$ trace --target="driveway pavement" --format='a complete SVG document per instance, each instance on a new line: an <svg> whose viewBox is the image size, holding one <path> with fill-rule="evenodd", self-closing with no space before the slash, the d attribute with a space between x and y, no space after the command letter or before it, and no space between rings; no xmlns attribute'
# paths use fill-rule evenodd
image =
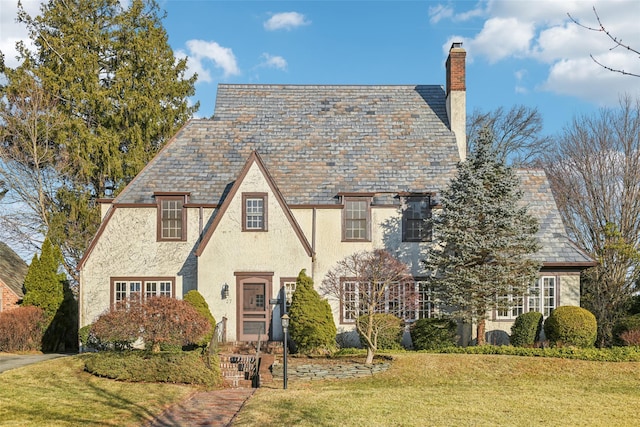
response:
<svg viewBox="0 0 640 427"><path fill-rule="evenodd" d="M13 369L27 365L44 361L60 357L68 356L65 354L30 354L24 355L14 354L0 353L0 373L8 370Z"/></svg>

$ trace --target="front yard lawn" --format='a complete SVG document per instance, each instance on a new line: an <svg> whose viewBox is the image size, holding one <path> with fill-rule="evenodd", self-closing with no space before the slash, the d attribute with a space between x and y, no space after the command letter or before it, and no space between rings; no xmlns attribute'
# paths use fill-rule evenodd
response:
<svg viewBox="0 0 640 427"><path fill-rule="evenodd" d="M0 374L0 425L41 426L68 426L91 425L137 426L161 412L167 406L184 398L197 388L184 385L145 383L127 383L96 377L84 371L84 363L80 356L70 356L12 370Z"/></svg>
<svg viewBox="0 0 640 427"><path fill-rule="evenodd" d="M396 355L389 371L365 379L304 382L289 381L288 390L281 390L281 384L274 383L271 389L259 389L243 408L233 426L276 425L319 426L516 426L534 425L555 426L637 426L640 403L640 362L599 362L550 358L491 355L404 353Z"/></svg>

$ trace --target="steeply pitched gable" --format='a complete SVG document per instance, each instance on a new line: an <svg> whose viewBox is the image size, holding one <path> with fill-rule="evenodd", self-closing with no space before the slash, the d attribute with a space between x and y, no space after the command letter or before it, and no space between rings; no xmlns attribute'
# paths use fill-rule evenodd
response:
<svg viewBox="0 0 640 427"><path fill-rule="evenodd" d="M242 170L229 191L229 193L220 207L215 213L212 223L204 235L201 242L196 251L196 256L200 256L216 229L231 202L236 194L248 172L253 165L257 165L273 194L274 194L279 205L308 256L313 256L313 250L282 196L276 184L266 168L257 152L253 152L250 156Z"/></svg>

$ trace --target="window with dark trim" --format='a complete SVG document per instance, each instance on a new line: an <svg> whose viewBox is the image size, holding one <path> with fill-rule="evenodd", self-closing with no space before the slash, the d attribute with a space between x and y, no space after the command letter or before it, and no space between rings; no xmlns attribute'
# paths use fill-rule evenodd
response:
<svg viewBox="0 0 640 427"><path fill-rule="evenodd" d="M370 236L371 208L370 210L371 201L371 197L344 197L343 220L343 241L370 241Z"/></svg>
<svg viewBox="0 0 640 427"><path fill-rule="evenodd" d="M186 225L187 221L186 214L186 210L184 207L186 196L182 195L175 196L157 195L156 198L158 206L158 241L186 241Z"/></svg>
<svg viewBox="0 0 640 427"><path fill-rule="evenodd" d="M431 228L427 221L431 216L430 195L422 195L420 196L409 196L405 198L402 213L402 236L403 242L417 242L430 241L432 237Z"/></svg>
<svg viewBox="0 0 640 427"><path fill-rule="evenodd" d="M242 231L267 231L267 193L242 193L242 218L243 216L242 227Z"/></svg>
<svg viewBox="0 0 640 427"><path fill-rule="evenodd" d="M158 296L167 297L175 297L175 277L111 277L111 302L113 306L120 302L133 299L140 300Z"/></svg>
<svg viewBox="0 0 640 427"><path fill-rule="evenodd" d="M424 318L430 318L436 316L439 312L428 282L421 280L416 280L399 283L386 284L382 296L377 302L376 313L392 314L408 322ZM341 319L342 324L355 323L356 319L365 311L365 301L371 294L371 284L351 279L344 279L342 283L340 307Z"/></svg>

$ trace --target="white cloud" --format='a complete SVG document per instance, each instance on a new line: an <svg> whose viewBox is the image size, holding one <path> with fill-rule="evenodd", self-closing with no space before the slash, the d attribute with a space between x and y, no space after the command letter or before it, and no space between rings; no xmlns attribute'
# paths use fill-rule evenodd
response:
<svg viewBox="0 0 640 427"><path fill-rule="evenodd" d="M264 28L269 31L273 31L282 29L289 30L298 27L311 24L311 22L304 15L297 12L284 12L272 15L268 20L264 22Z"/></svg>
<svg viewBox="0 0 640 427"><path fill-rule="evenodd" d="M198 82L212 82L211 71L206 67L211 63L217 68L222 69L224 78L240 74L236 58L231 48L224 47L213 41L195 40L188 40L186 44L188 51L177 51L175 56L181 58L187 56L187 61L190 74L198 73Z"/></svg>
<svg viewBox="0 0 640 427"><path fill-rule="evenodd" d="M640 92L640 79L605 70L591 59L590 54L604 65L619 70L640 74L640 57L619 47L614 49L615 43L603 32L589 30L578 25L571 20L568 14L582 25L593 28L600 28L593 7L597 11L602 23L611 34L636 49L640 49L640 27L637 22L640 15L640 3L636 0L594 0L587 2L576 0L565 1L539 0L526 5L522 2L509 0L490 0L478 4L470 10L462 13L452 9L461 5L451 2L446 6L439 5L429 9L432 23L442 19L449 19L454 22L474 19L483 23L480 30L466 37L451 37L443 48L448 51L451 41L463 41L469 62L483 58L492 65L507 59L523 59L532 60L548 66L548 74L535 83L539 89L572 96L601 104L616 104L621 93L636 94ZM522 91L523 87L519 82L516 91Z"/></svg>
<svg viewBox="0 0 640 427"><path fill-rule="evenodd" d="M269 53L264 53L260 56L263 60L260 65L260 66L269 68L273 68L281 70L286 71L287 67L287 62L283 57L279 56L270 55Z"/></svg>

